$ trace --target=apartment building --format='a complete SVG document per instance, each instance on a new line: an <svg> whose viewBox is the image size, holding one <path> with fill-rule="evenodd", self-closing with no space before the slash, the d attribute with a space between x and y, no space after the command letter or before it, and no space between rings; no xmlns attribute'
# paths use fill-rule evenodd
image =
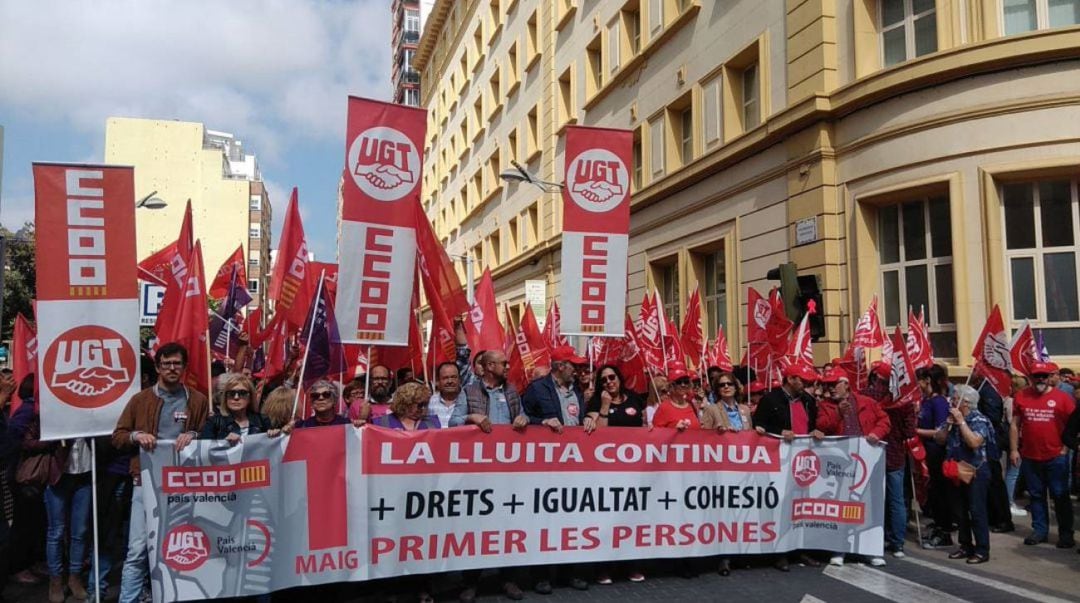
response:
<svg viewBox="0 0 1080 603"><path fill-rule="evenodd" d="M959 374L970 364L970 351L988 313L997 303L1012 328L1029 319L1057 357L1080 356L1080 246L1080 0L473 0L435 3L412 64L421 73L421 102L430 112L422 202L449 251L493 271L498 298L520 313L526 280L545 280L549 299L558 295L561 198L531 186L500 181L498 174L514 160L544 180L563 181L563 134L568 123L623 128L635 132L628 299L634 305L655 286L670 316L680 315L695 284L703 291L709 336L723 324L736 359L745 343L746 288L770 289L765 272L783 262L795 261L801 274L816 274L824 291L826 338L814 346L818 363L841 354L857 318L876 294L886 328L907 324L908 308L925 309L936 354Z"/></svg>
<svg viewBox="0 0 1080 603"><path fill-rule="evenodd" d="M152 192L169 205L161 209L136 212L137 256L141 260L175 240L181 224L187 200L191 199L194 236L201 240L207 281L211 281L219 268L241 244L248 259L246 270L253 308L262 304L262 294L269 286L272 208L256 157L246 151L241 141L231 134L207 129L203 123L162 120L111 117L106 120L105 163L134 166L135 194L140 198Z"/></svg>

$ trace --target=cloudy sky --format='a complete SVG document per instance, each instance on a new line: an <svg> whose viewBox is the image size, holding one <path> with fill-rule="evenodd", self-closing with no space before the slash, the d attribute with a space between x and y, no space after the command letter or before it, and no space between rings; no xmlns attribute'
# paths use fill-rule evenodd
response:
<svg viewBox="0 0 1080 603"><path fill-rule="evenodd" d="M234 133L258 158L275 207L274 236L277 240L289 188L298 185L308 242L320 259L334 258L337 183L342 164L346 98L350 94L386 100L391 97L390 66L391 0L228 0L94 0L0 0L0 124L5 128L0 223L13 230L33 217L32 160L103 162L105 118L113 115L204 122L208 128Z"/></svg>

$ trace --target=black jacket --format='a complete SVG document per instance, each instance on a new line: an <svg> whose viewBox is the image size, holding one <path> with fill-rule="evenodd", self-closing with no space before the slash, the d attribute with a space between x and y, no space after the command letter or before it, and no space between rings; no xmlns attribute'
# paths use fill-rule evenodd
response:
<svg viewBox="0 0 1080 603"><path fill-rule="evenodd" d="M241 434L241 429L232 416L215 415L208 418L200 434L199 439L223 440L232 433ZM270 421L264 415L257 413L250 413L248 417L249 424L248 435L265 433L272 428Z"/></svg>
<svg viewBox="0 0 1080 603"><path fill-rule="evenodd" d="M779 435L786 430L791 430L791 420L789 402L786 392L781 388L776 388L764 395L759 402L753 417L754 426L764 428L767 433ZM817 409L815 400L803 391L798 397L803 400L808 416L808 425L811 432L816 429Z"/></svg>
<svg viewBox="0 0 1080 603"><path fill-rule="evenodd" d="M539 424L548 419L557 418L562 424L566 423L562 411L562 407L559 394L553 377L548 376L535 380L529 384L522 397L522 406L524 413L528 416L530 424ZM581 418L581 405L579 397L578 402L579 413L578 420L580 424Z"/></svg>

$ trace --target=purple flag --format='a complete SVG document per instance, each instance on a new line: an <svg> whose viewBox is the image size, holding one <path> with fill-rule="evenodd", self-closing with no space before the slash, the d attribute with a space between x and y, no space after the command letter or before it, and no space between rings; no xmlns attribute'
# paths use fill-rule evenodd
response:
<svg viewBox="0 0 1080 603"><path fill-rule="evenodd" d="M214 354L224 357L233 354L238 347L240 330L236 314L252 300L243 283L238 281L237 272L234 266L227 295L218 312L211 313L210 327L211 349Z"/></svg>
<svg viewBox="0 0 1080 603"><path fill-rule="evenodd" d="M345 366L343 349L334 312L333 301L327 296L322 294L325 290L325 286L320 286L312 305L314 311L309 314L300 335L300 342L309 342L303 374L303 386L305 390L318 379L331 378L341 373Z"/></svg>

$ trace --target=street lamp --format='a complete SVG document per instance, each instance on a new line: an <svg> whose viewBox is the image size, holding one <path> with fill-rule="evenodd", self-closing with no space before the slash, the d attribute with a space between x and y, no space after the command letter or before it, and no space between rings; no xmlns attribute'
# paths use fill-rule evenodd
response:
<svg viewBox="0 0 1080 603"><path fill-rule="evenodd" d="M563 184L541 180L528 172L517 162L512 160L511 163L515 169L510 169L502 171L499 175L499 179L509 182L522 182L533 185L547 193L554 193L560 191L564 186Z"/></svg>
<svg viewBox="0 0 1080 603"><path fill-rule="evenodd" d="M155 190L136 202L135 207L138 208L144 208L153 210L165 208L168 203L159 197L155 197L157 191Z"/></svg>

